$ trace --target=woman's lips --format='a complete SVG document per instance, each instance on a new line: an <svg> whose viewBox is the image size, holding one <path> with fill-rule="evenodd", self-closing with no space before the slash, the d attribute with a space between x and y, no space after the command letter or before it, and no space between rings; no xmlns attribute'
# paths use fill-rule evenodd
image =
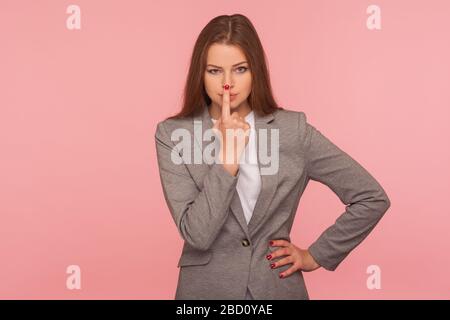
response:
<svg viewBox="0 0 450 320"><path fill-rule="evenodd" d="M233 101L238 94L230 94L230 101ZM218 95L221 97L224 95L220 94Z"/></svg>

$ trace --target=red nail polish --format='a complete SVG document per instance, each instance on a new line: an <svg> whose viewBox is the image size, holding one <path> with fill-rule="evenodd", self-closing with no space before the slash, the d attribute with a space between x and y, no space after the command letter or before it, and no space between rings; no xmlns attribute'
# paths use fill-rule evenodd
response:
<svg viewBox="0 0 450 320"><path fill-rule="evenodd" d="M275 263L273 263L269 266L273 269L275 267Z"/></svg>
<svg viewBox="0 0 450 320"><path fill-rule="evenodd" d="M228 90L230 86L227 84L225 84L224 87L225 90Z"/></svg>
<svg viewBox="0 0 450 320"><path fill-rule="evenodd" d="M273 255L268 255L265 257L269 260L271 260L272 256Z"/></svg>
<svg viewBox="0 0 450 320"><path fill-rule="evenodd" d="M274 242L272 241L270 241L269 244L271 246L273 246Z"/></svg>
<svg viewBox="0 0 450 320"><path fill-rule="evenodd" d="M284 278L284 275L282 274L279 275L280 278Z"/></svg>

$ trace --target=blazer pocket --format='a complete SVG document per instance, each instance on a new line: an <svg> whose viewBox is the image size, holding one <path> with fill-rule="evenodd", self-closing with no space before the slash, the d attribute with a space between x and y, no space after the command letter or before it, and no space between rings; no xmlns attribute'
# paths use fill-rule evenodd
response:
<svg viewBox="0 0 450 320"><path fill-rule="evenodd" d="M212 256L212 252L210 251L185 251L187 252L183 252L179 260L177 267L185 266L202 265L208 264Z"/></svg>

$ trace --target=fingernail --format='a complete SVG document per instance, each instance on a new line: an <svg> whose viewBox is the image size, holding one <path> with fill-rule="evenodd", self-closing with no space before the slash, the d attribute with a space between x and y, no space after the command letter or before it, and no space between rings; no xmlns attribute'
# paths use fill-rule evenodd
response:
<svg viewBox="0 0 450 320"><path fill-rule="evenodd" d="M227 84L225 84L224 87L225 90L228 90L229 89L229 85Z"/></svg>
<svg viewBox="0 0 450 320"><path fill-rule="evenodd" d="M269 266L273 269L275 267L275 263L273 263Z"/></svg>
<svg viewBox="0 0 450 320"><path fill-rule="evenodd" d="M279 275L280 278L284 278L284 275L282 274Z"/></svg>
<svg viewBox="0 0 450 320"><path fill-rule="evenodd" d="M272 241L270 241L269 244L271 246L273 246L274 242Z"/></svg>
<svg viewBox="0 0 450 320"><path fill-rule="evenodd" d="M272 256L271 255L267 255L266 258L269 260L271 260Z"/></svg>

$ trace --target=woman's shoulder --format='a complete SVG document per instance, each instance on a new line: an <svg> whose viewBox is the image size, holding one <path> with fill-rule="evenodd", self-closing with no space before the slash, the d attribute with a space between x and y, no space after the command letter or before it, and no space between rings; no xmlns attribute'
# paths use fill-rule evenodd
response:
<svg viewBox="0 0 450 320"><path fill-rule="evenodd" d="M295 110L291 108L289 108L283 107L282 109L278 109L274 112L274 116L277 121L282 122L284 126L289 125L287 126L292 126L297 128L306 127L307 123L307 117L305 112L300 110Z"/></svg>
<svg viewBox="0 0 450 320"><path fill-rule="evenodd" d="M157 128L157 132L162 130L167 131L172 131L176 129L183 128L188 129L192 127L193 119L192 115L187 117L179 118L167 118L158 122L156 128Z"/></svg>

